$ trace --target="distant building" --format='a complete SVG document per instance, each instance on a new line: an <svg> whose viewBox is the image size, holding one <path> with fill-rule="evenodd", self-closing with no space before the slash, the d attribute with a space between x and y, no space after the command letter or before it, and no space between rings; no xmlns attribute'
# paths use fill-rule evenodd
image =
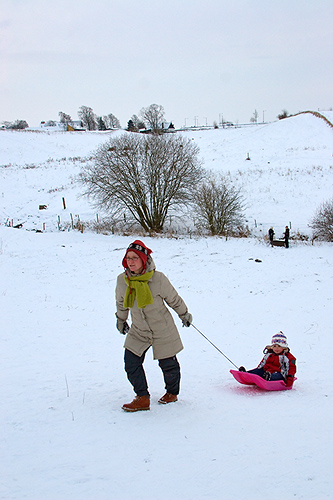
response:
<svg viewBox="0 0 333 500"><path fill-rule="evenodd" d="M168 132L173 132L175 131L175 127L173 123L171 122L163 122L158 124L158 128L155 130L167 133ZM152 132L152 129L150 128L146 129L146 128L138 130L142 133L147 134L148 134Z"/></svg>
<svg viewBox="0 0 333 500"><path fill-rule="evenodd" d="M79 120L66 123L58 122L50 120L51 121L44 122L46 121L42 121L40 124L40 128L50 130L57 131L55 130L62 131L85 131L86 129L83 124L83 122Z"/></svg>
<svg viewBox="0 0 333 500"><path fill-rule="evenodd" d="M173 123L171 122L163 122L161 125L161 129L163 129L165 131L170 131L175 129L175 127Z"/></svg>
<svg viewBox="0 0 333 500"><path fill-rule="evenodd" d="M70 131L85 131L86 129L84 126L82 121L78 120L76 121L72 121L67 124L67 130Z"/></svg>

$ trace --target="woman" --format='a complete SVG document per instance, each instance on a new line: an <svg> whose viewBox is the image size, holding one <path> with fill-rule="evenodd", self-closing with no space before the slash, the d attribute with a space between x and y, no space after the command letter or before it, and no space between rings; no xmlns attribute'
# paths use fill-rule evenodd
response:
<svg viewBox="0 0 333 500"><path fill-rule="evenodd" d="M121 333L126 334L124 359L127 376L134 389L136 396L132 402L122 406L123 410L131 412L150 409L150 397L143 364L147 350L152 346L154 359L158 359L164 377L166 392L159 400L160 404L165 404L177 401L180 387L180 367L176 355L183 347L178 331L166 304L176 312L182 321L184 326L189 327L192 321L192 315L188 312L186 304L163 273L155 270L155 265L151 255L152 251L140 241L136 240L128 246L122 263L126 271L118 276L116 288L117 328ZM131 326L130 329L126 321L131 310Z"/></svg>

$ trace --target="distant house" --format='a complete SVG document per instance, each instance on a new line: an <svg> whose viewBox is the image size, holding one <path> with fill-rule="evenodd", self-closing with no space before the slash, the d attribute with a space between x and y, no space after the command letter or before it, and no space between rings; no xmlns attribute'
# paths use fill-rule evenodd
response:
<svg viewBox="0 0 333 500"><path fill-rule="evenodd" d="M171 122L163 122L161 125L161 129L163 129L165 131L170 131L175 129L174 124Z"/></svg>
<svg viewBox="0 0 333 500"><path fill-rule="evenodd" d="M172 122L161 122L163 123L159 123L158 126L157 131L168 133L166 132L174 132L175 130L175 128ZM147 129L140 129L140 132L146 134L150 134L152 131L153 130L149 128Z"/></svg>
<svg viewBox="0 0 333 500"><path fill-rule="evenodd" d="M83 124L83 122L78 120L79 121L72 121L67 124L67 130L70 131L85 131L86 129Z"/></svg>
<svg viewBox="0 0 333 500"><path fill-rule="evenodd" d="M49 131L57 131L66 130L65 125L65 124L51 120L47 121L41 121L40 123L40 127L41 129L45 129Z"/></svg>
<svg viewBox="0 0 333 500"><path fill-rule="evenodd" d="M51 121L44 122L46 121L42 121L40 124L40 128L54 131L85 131L86 129L83 124L80 120L68 122L62 123L64 122L58 122L50 120Z"/></svg>

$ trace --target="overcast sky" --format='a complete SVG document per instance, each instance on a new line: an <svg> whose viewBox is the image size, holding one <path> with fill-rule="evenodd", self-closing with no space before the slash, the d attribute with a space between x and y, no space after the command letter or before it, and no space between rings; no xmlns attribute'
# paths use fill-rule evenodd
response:
<svg viewBox="0 0 333 500"><path fill-rule="evenodd" d="M333 0L26 0L0 0L0 52L1 56L0 89L1 94L0 121L22 119L35 127L43 120L57 120L60 110L76 118L80 105L90 106L98 116L114 113L124 128L133 114L139 114L141 108L156 102L164 107L167 120L173 121L174 126L211 124L222 119L240 123L248 122L257 108L260 120L273 121L283 108L292 113L303 110L330 109L333 105Z"/></svg>

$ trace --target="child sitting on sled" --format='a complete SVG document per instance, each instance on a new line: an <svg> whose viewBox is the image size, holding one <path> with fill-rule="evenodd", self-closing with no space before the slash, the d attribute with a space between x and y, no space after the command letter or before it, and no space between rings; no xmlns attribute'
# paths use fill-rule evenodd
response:
<svg viewBox="0 0 333 500"><path fill-rule="evenodd" d="M296 359L290 352L286 337L281 330L279 333L274 335L272 338L271 344L266 346L264 350L264 356L257 368L248 371L246 372L258 375L268 381L284 380L288 387L292 386L294 380L294 376L296 372ZM242 365L238 370L245 372L246 370Z"/></svg>

